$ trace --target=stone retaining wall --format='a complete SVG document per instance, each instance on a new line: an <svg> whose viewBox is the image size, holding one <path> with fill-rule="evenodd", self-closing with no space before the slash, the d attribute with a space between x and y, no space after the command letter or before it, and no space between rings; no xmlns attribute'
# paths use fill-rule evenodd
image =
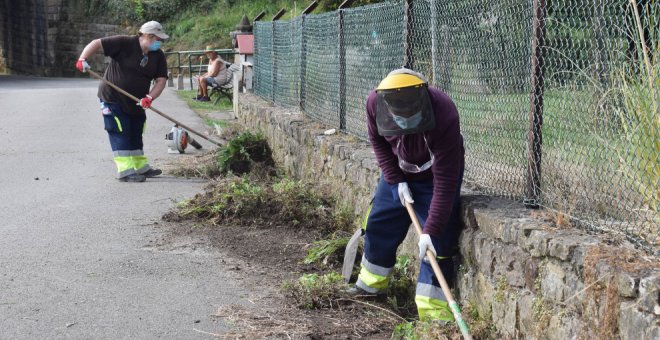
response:
<svg viewBox="0 0 660 340"><path fill-rule="evenodd" d="M659 314L660 262L637 251L621 240L586 234L577 230L558 227L552 214L526 209L516 202L472 194L466 191L463 196L463 217L465 228L460 239L462 259L458 277L458 296L461 304L477 311L481 318L492 323L499 337L515 339L660 339ZM276 107L251 94L240 94L236 109L236 116L246 128L264 133L271 145L275 159L291 176L315 181L320 186L331 185L341 201L350 206L361 216L366 210L379 176L379 169L368 143L343 134L324 135L325 127L304 117L296 111ZM416 253L415 237L410 233L402 252Z"/></svg>

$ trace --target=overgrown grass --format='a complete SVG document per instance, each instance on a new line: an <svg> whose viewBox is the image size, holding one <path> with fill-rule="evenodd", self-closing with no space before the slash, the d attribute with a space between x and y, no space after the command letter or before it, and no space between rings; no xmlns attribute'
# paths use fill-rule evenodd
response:
<svg viewBox="0 0 660 340"><path fill-rule="evenodd" d="M264 227L281 227L298 228L326 234L345 228L337 218L336 209L334 199L321 195L309 184L288 179L251 179L247 177L233 177L218 179L210 184L204 193L195 195L192 199L181 202L176 210L169 213L166 219L176 221L189 219L205 221L212 225L220 225L224 223L235 222ZM287 183L295 182L296 190L282 191L274 188L282 186L282 182Z"/></svg>
<svg viewBox="0 0 660 340"><path fill-rule="evenodd" d="M195 112L199 114L202 114L224 110L231 110L233 107L232 102L228 98L224 97L219 101L217 105L214 104L213 101L207 102L200 102L193 99L197 96L197 90L178 90L177 95L186 102L189 107Z"/></svg>
<svg viewBox="0 0 660 340"><path fill-rule="evenodd" d="M642 198L646 209L651 213L654 219L653 223L659 222L658 209L660 194L658 183L660 176L660 138L658 138L660 130L660 28L659 11L656 0L646 4L645 15L641 17L636 16L636 23L639 28L637 32L642 31L642 27L648 27L649 33L648 43L641 34L637 34L637 43L638 59L637 63L621 69L617 71L614 81L618 86L616 95L620 96L622 104L614 109L621 128L621 142L614 145L619 162L621 172L632 187Z"/></svg>
<svg viewBox="0 0 660 340"><path fill-rule="evenodd" d="M297 307L308 309L316 309L332 307L332 302L342 297L342 291L348 287L343 283L343 278L337 273L332 272L327 274L321 275L315 273L302 275L297 281L285 281L282 287L285 294L296 303Z"/></svg>
<svg viewBox="0 0 660 340"><path fill-rule="evenodd" d="M303 261L304 264L321 263L327 264L331 258L335 258L336 263L338 259L338 253L345 248L349 240L349 237L335 237L334 232L329 239L320 240L313 243L311 247L307 250L307 254Z"/></svg>

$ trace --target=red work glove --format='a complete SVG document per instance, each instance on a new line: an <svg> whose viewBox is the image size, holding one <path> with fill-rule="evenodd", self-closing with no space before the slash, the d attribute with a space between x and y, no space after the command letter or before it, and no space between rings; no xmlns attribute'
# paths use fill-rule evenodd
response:
<svg viewBox="0 0 660 340"><path fill-rule="evenodd" d="M76 67L79 71L84 73L91 69L85 58L81 58L77 60Z"/></svg>
<svg viewBox="0 0 660 340"><path fill-rule="evenodd" d="M140 106L144 109L148 109L151 106L153 99L150 95L146 95L144 98L140 99L140 100L136 105Z"/></svg>

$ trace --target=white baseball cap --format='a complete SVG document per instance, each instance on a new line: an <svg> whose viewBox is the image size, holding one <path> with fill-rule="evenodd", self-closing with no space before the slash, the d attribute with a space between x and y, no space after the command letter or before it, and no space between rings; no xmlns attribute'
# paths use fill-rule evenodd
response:
<svg viewBox="0 0 660 340"><path fill-rule="evenodd" d="M162 39L168 39L169 37L164 31L161 24L156 21L150 21L143 24L140 29L139 32L145 34L152 34Z"/></svg>

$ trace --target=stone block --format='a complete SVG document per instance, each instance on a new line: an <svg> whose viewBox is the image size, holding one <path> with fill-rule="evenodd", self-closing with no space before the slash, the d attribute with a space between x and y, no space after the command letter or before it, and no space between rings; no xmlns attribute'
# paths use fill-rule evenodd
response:
<svg viewBox="0 0 660 340"><path fill-rule="evenodd" d="M479 229L493 238L498 239L502 239L502 234L505 227L505 223L500 216L494 216L491 209L474 209L474 215Z"/></svg>
<svg viewBox="0 0 660 340"><path fill-rule="evenodd" d="M640 339L649 340L660 339L660 329L658 315L641 311L636 307L634 302L623 302L621 305L620 312L618 316L618 326L621 339Z"/></svg>
<svg viewBox="0 0 660 340"><path fill-rule="evenodd" d="M516 332L517 317L518 313L517 306L517 299L509 292L497 292L496 296L503 294L503 298L495 298L492 303L492 312L493 322L495 325L497 330L505 337L512 337Z"/></svg>
<svg viewBox="0 0 660 340"><path fill-rule="evenodd" d="M494 255L495 247L495 241L488 238L484 238L480 240L480 244L475 251L475 258L477 262L480 271L490 277L494 269L495 259Z"/></svg>
<svg viewBox="0 0 660 340"><path fill-rule="evenodd" d="M560 264L553 261L548 261L542 271L541 284L541 288L545 299L553 301L563 301L565 296L564 297L565 287L566 289L565 280L566 274Z"/></svg>
<svg viewBox="0 0 660 340"><path fill-rule="evenodd" d="M638 309L647 313L654 313L660 306L658 306L660 299L660 274L656 271L649 276L640 279L639 288L639 294Z"/></svg>
<svg viewBox="0 0 660 340"><path fill-rule="evenodd" d="M579 239L575 239L575 235L561 235L555 234L548 242L548 255L558 258L565 261L569 259L573 251L577 246Z"/></svg>
<svg viewBox="0 0 660 340"><path fill-rule="evenodd" d="M550 340L578 339L579 321L577 318L567 316L562 313L554 312L550 317L547 328L544 331L545 336Z"/></svg>
<svg viewBox="0 0 660 340"><path fill-rule="evenodd" d="M516 247L508 247L506 252L503 255L506 260L507 258L507 265L505 275L507 282L510 286L519 287L521 288L525 286L524 268L526 260L529 256L518 248Z"/></svg>
<svg viewBox="0 0 660 340"><path fill-rule="evenodd" d="M476 272L474 275L473 285L468 288L473 293L472 297L478 311L480 315L490 315L492 310L492 303L495 298L495 288L488 278L480 272Z"/></svg>
<svg viewBox="0 0 660 340"><path fill-rule="evenodd" d="M549 241L553 236L548 232L534 228L530 229L523 230L523 233L527 234L528 231L528 235L522 242L523 248L529 252L531 256L538 257L542 257L547 255L548 245Z"/></svg>
<svg viewBox="0 0 660 340"><path fill-rule="evenodd" d="M517 244L522 230L522 225L525 225L521 221L517 220L510 220L510 222L506 224L505 228L502 231L502 240L506 243Z"/></svg>
<svg viewBox="0 0 660 340"><path fill-rule="evenodd" d="M535 296L530 292L525 290L521 292L521 293L517 300L517 308L519 313L518 328L519 333L525 335L529 338L534 333L536 326L536 322L533 309Z"/></svg>
<svg viewBox="0 0 660 340"><path fill-rule="evenodd" d="M621 272L616 273L616 282L618 289L619 296L629 298L633 298L637 297L638 293L637 286L636 286L638 279L633 276L629 273L623 271L619 271Z"/></svg>
<svg viewBox="0 0 660 340"><path fill-rule="evenodd" d="M536 294L536 281L538 277L539 271L539 267L540 261L533 258L529 258L525 263L524 269L524 273L525 287Z"/></svg>

